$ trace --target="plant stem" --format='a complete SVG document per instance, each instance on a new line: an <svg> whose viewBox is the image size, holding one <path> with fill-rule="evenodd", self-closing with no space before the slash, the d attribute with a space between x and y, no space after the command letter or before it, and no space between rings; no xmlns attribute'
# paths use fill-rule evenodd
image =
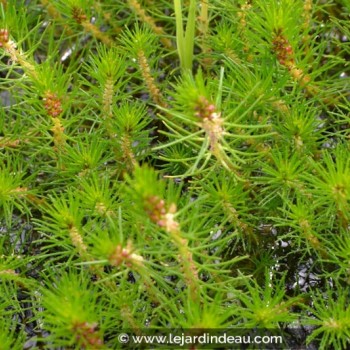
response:
<svg viewBox="0 0 350 350"><path fill-rule="evenodd" d="M181 67L183 71L192 71L193 57L194 42L195 30L195 20L196 0L190 0L188 16L185 33L185 35L183 31L183 22L181 0L174 0L174 6L176 21L176 34L177 48L180 60Z"/></svg>

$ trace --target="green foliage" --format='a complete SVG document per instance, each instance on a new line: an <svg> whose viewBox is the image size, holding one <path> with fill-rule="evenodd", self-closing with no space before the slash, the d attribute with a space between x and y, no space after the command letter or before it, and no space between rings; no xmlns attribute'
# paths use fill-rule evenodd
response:
<svg viewBox="0 0 350 350"><path fill-rule="evenodd" d="M347 1L240 0L184 1L109 1L55 0L27 1L7 0L0 3L0 349L122 349L117 335L127 330L138 334L175 329L223 329L283 334L284 344L325 349L345 349L349 347L350 172L349 147L349 6ZM308 329L303 338L295 341L295 327Z"/></svg>
<svg viewBox="0 0 350 350"><path fill-rule="evenodd" d="M314 306L312 312L317 318L310 320L310 324L318 325L319 326L308 339L309 342L316 337L321 337L320 347L322 349L327 349L331 344L335 348L346 348L347 344L347 339L349 335L349 327L350 309L348 303L349 294L347 290L338 290L336 300L331 289L328 289L322 294L316 292L312 295L314 302Z"/></svg>
<svg viewBox="0 0 350 350"><path fill-rule="evenodd" d="M29 179L23 179L26 173L26 169L22 169L23 164L18 163L15 158L10 158L1 164L0 173L0 206L3 217L5 220L7 225L11 225L12 213L15 208L25 215L25 213L29 214L30 212L26 202L26 198L31 191L26 187L26 184Z"/></svg>
<svg viewBox="0 0 350 350"><path fill-rule="evenodd" d="M45 313L38 315L44 323L47 330L52 332L46 341L52 342L53 346L74 346L77 348L97 346L101 345L101 331L96 332L98 318L98 314L96 313L98 300L98 293L95 287L89 282L89 278L81 272L78 276L74 273L66 273L60 277L59 281L55 280L54 284L49 279L47 288L43 288L42 305L45 309Z"/></svg>
<svg viewBox="0 0 350 350"><path fill-rule="evenodd" d="M271 272L266 272L265 280L265 284L261 287L255 280L247 285L248 294L240 293L237 296L241 304L237 311L243 325L248 328L261 327L269 329L278 327L279 322L292 322L296 320L298 316L290 311L290 307L298 302L298 298L286 298L285 291L285 279L281 277L280 281L275 281L270 277Z"/></svg>

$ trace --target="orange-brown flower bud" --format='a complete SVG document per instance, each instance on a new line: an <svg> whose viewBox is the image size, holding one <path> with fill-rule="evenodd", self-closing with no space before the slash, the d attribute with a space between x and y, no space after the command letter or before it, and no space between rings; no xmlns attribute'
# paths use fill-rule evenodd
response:
<svg viewBox="0 0 350 350"><path fill-rule="evenodd" d="M61 101L57 96L56 94L49 91L48 91L43 99L45 101L44 106L49 116L53 117L57 117L61 114L63 110L62 109Z"/></svg>
<svg viewBox="0 0 350 350"><path fill-rule="evenodd" d="M75 21L79 24L87 20L87 16L84 13L82 9L75 7L73 7L72 10L72 16Z"/></svg>
<svg viewBox="0 0 350 350"><path fill-rule="evenodd" d="M195 108L195 116L200 119L205 120L205 119L210 120L214 119L217 114L216 110L216 106L208 101L204 96L200 96L197 101Z"/></svg>
<svg viewBox="0 0 350 350"><path fill-rule="evenodd" d="M273 47L273 51L274 51L280 64L288 68L294 66L295 62L293 49L289 42L287 38L283 35L281 30L278 30L275 37L274 38L272 43Z"/></svg>
<svg viewBox="0 0 350 350"><path fill-rule="evenodd" d="M9 33L7 29L0 29L0 47L3 47L5 43L7 43L9 40Z"/></svg>
<svg viewBox="0 0 350 350"><path fill-rule="evenodd" d="M162 219L163 219L166 213L165 205L165 201L157 196L151 196L146 199L146 202L144 208L145 210L152 222L153 222L161 226Z"/></svg>

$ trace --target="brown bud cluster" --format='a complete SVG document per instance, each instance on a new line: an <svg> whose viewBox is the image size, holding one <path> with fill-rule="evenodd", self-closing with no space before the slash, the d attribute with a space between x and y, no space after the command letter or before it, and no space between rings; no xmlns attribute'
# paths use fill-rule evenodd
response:
<svg viewBox="0 0 350 350"><path fill-rule="evenodd" d="M147 213L152 222L156 223L160 226L162 226L162 221L166 214L165 203L165 201L157 196L151 196L146 199L145 208L145 210Z"/></svg>
<svg viewBox="0 0 350 350"><path fill-rule="evenodd" d="M75 21L79 24L86 21L87 20L87 16L86 16L81 8L73 7L72 10L72 16Z"/></svg>
<svg viewBox="0 0 350 350"><path fill-rule="evenodd" d="M168 232L172 232L173 233L178 231L179 227L179 223L175 219L175 215L177 210L175 204L171 204L167 211L166 208L165 201L157 196L151 196L146 199L144 208L146 212L151 220L153 222Z"/></svg>
<svg viewBox="0 0 350 350"><path fill-rule="evenodd" d="M9 40L9 33L7 29L0 29L0 47L3 47L5 43L7 43Z"/></svg>
<svg viewBox="0 0 350 350"><path fill-rule="evenodd" d="M2 270L0 271L0 275L16 275L18 274L14 271L16 270L10 269L5 269L7 270Z"/></svg>
<svg viewBox="0 0 350 350"><path fill-rule="evenodd" d="M97 329L98 325L97 323L81 322L83 323L77 323L74 327L74 331L79 334L76 335L77 340L81 340L83 344L86 348L88 345L89 347L93 345L94 349L99 349L103 346L103 342L99 333Z"/></svg>
<svg viewBox="0 0 350 350"><path fill-rule="evenodd" d="M166 107L167 107L166 103L163 101L163 97L161 92L157 86L154 78L152 75L150 66L144 51L143 50L139 50L137 54L138 58L138 62L140 67L142 76L146 84L149 91L150 95L155 103L161 106Z"/></svg>
<svg viewBox="0 0 350 350"><path fill-rule="evenodd" d="M131 253L128 248L124 248L120 245L117 245L117 246L112 254L110 255L109 260L110 264L114 266L120 266L123 262L128 260L130 258L131 254Z"/></svg>
<svg viewBox="0 0 350 350"><path fill-rule="evenodd" d="M288 68L292 68L295 64L294 55L293 49L289 42L287 38L283 35L281 30L278 30L272 42L273 48L272 48L275 53L280 64Z"/></svg>
<svg viewBox="0 0 350 350"><path fill-rule="evenodd" d="M61 114L63 110L62 109L61 101L57 96L56 94L49 91L48 91L43 99L44 101L44 106L49 116L53 117L57 117Z"/></svg>
<svg viewBox="0 0 350 350"><path fill-rule="evenodd" d="M195 116L200 119L203 120L212 120L216 118L218 114L216 111L216 106L208 101L204 96L200 96L197 101L195 108Z"/></svg>
<svg viewBox="0 0 350 350"><path fill-rule="evenodd" d="M124 247L120 244L117 245L112 253L108 258L109 262L112 266L119 266L123 264L124 263L127 267L131 267L133 266L142 264L143 258L143 257L135 253L134 254L134 249L131 241L128 241L126 247Z"/></svg>

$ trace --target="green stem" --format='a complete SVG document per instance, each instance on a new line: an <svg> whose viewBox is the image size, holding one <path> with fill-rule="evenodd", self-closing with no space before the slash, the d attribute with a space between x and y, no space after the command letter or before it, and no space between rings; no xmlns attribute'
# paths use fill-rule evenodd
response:
<svg viewBox="0 0 350 350"><path fill-rule="evenodd" d="M183 29L183 22L181 0L174 0L174 6L176 22L176 38L178 54L179 54L181 68L185 71L192 70L193 56L194 43L195 29L195 24L196 0L190 0L188 16L185 33L185 35Z"/></svg>

